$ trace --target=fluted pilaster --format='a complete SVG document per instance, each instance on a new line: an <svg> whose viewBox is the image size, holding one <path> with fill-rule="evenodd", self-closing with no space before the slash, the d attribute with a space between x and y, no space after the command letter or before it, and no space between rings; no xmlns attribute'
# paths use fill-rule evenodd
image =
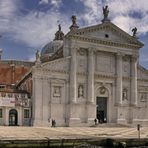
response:
<svg viewBox="0 0 148 148"><path fill-rule="evenodd" d="M131 104L133 105L137 105L137 57L135 56L134 55L131 59Z"/></svg>
<svg viewBox="0 0 148 148"><path fill-rule="evenodd" d="M122 55L123 54L119 53L117 55L117 74L116 89L116 96L117 102L116 103L120 105L122 104Z"/></svg>
<svg viewBox="0 0 148 148"><path fill-rule="evenodd" d="M77 49L75 48L71 48L71 59L70 74L70 94L71 102L76 103L77 101L77 66L76 57L76 53Z"/></svg>
<svg viewBox="0 0 148 148"><path fill-rule="evenodd" d="M93 103L94 103L94 49L93 48L89 48L88 51L88 102Z"/></svg>

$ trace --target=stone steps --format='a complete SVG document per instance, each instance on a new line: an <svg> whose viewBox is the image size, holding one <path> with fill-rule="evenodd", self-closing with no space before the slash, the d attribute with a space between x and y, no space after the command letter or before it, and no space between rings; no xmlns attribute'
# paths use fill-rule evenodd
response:
<svg viewBox="0 0 148 148"><path fill-rule="evenodd" d="M125 124L127 125L123 124L111 123L100 123L96 125L92 125L91 127L131 127L131 125L129 124Z"/></svg>

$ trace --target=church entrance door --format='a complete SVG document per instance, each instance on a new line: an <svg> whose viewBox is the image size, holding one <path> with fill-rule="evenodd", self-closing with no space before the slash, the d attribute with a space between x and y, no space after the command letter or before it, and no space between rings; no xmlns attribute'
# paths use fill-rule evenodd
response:
<svg viewBox="0 0 148 148"><path fill-rule="evenodd" d="M17 110L13 109L12 108L9 112L9 126L16 126L17 125L18 115Z"/></svg>
<svg viewBox="0 0 148 148"><path fill-rule="evenodd" d="M107 121L107 97L97 97L96 100L97 109L96 114L97 112L96 117L98 119L99 123L106 123Z"/></svg>

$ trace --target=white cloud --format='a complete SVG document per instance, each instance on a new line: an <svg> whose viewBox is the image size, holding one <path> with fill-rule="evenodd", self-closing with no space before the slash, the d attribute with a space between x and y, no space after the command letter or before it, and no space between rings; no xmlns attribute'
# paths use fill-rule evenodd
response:
<svg viewBox="0 0 148 148"><path fill-rule="evenodd" d="M40 0L39 3L39 4L43 5L41 4L45 5L43 4L48 4L49 2L49 0Z"/></svg>
<svg viewBox="0 0 148 148"><path fill-rule="evenodd" d="M9 31L10 29L11 24L12 20L16 15L18 13L18 9L17 5L19 5L19 1L17 0L12 0L14 1L10 0L1 0L0 3L0 32L2 33L6 31Z"/></svg>
<svg viewBox="0 0 148 148"><path fill-rule="evenodd" d="M62 0L40 0L39 3L39 5L46 5L50 4L55 8L59 8L61 6L62 2Z"/></svg>
<svg viewBox="0 0 148 148"><path fill-rule="evenodd" d="M62 27L63 32L67 32L70 25L70 20L66 15L56 12L53 11L55 10L50 10L45 12L37 11L30 11L27 15L23 15L17 14L19 11L18 2L19 0L9 0L3 0L5 1L0 1L0 24L1 22L0 29L1 34L2 32L6 33L7 37L8 37L16 42L21 42L32 48L36 48L38 49L40 48L48 42L54 39L54 35L57 30L58 30L58 26L57 21L60 20Z"/></svg>
<svg viewBox="0 0 148 148"><path fill-rule="evenodd" d="M50 0L50 2L54 7L59 8L62 3L62 0Z"/></svg>
<svg viewBox="0 0 148 148"><path fill-rule="evenodd" d="M50 12L42 13L44 12L40 12L37 14L36 12L32 12L28 15L22 18L23 17L17 17L13 23L12 30L10 36L17 41L20 41L26 43L28 46L36 48L40 48L48 42L54 39L54 35L58 28L57 20L63 20L62 25L62 29L65 33L66 32L69 24L69 19L65 16L61 14L49 11Z"/></svg>
<svg viewBox="0 0 148 148"><path fill-rule="evenodd" d="M85 12L79 16L79 19L84 21L86 25L91 24L93 24L99 21L102 12L100 11L102 3L100 2L102 1L92 0L79 0L84 4L85 8Z"/></svg>

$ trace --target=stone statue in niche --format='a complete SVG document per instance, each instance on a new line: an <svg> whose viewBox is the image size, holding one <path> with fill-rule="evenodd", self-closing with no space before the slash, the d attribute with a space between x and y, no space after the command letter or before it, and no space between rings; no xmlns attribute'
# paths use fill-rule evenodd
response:
<svg viewBox="0 0 148 148"><path fill-rule="evenodd" d="M84 89L83 85L79 85L78 90L78 95L79 99L80 97L84 97Z"/></svg>
<svg viewBox="0 0 148 148"><path fill-rule="evenodd" d="M56 97L60 97L61 95L61 88L59 86L55 86L54 89L53 96Z"/></svg>
<svg viewBox="0 0 148 148"><path fill-rule="evenodd" d="M123 89L122 100L125 101L123 100L128 100L127 89Z"/></svg>
<svg viewBox="0 0 148 148"><path fill-rule="evenodd" d="M147 94L145 93L141 93L140 101L143 102L145 102L147 98Z"/></svg>

